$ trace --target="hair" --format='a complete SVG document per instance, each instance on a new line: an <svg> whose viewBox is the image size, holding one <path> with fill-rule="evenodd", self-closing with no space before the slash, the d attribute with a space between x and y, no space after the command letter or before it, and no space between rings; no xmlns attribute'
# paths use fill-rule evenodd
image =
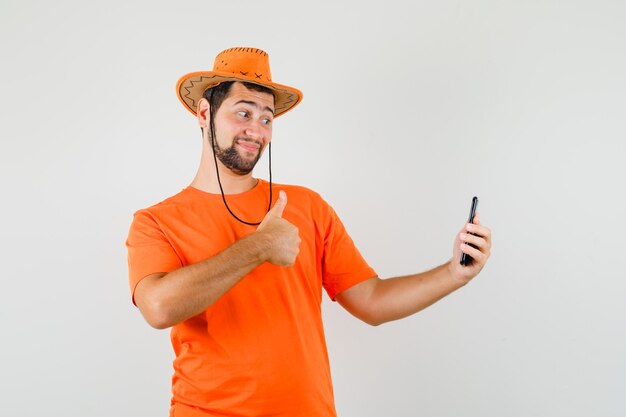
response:
<svg viewBox="0 0 626 417"><path fill-rule="evenodd" d="M223 102L228 96L235 81L226 81L204 90L203 97L209 102L210 110L210 118L209 122L210 126L210 131L211 137L214 133L214 117ZM247 89L272 95L275 98L273 90L267 87L253 83L240 81ZM205 129L201 128L203 134Z"/></svg>

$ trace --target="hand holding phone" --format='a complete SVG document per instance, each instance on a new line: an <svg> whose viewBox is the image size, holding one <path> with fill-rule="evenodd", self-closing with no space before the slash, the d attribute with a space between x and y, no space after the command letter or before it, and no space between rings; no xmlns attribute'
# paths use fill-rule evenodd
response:
<svg viewBox="0 0 626 417"><path fill-rule="evenodd" d="M472 200L468 222L469 223L473 223L478 203L478 197L474 196ZM472 260L471 256L465 253L461 253L460 264L465 266L470 264ZM475 248L476 248L476 246L471 244L469 245ZM471 234L473 233L468 233Z"/></svg>

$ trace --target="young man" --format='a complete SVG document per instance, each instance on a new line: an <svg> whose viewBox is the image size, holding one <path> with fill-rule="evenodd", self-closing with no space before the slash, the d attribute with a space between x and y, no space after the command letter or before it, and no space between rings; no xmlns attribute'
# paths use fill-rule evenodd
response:
<svg viewBox="0 0 626 417"><path fill-rule="evenodd" d="M185 107L196 115L203 137L202 159L196 176L189 187L158 204L135 213L127 241L132 298L149 324L158 329L172 327L171 338L175 354L171 416L248 416L266 414L281 416L336 416L321 314L322 288L353 315L374 326L411 315L466 284L481 271L489 256L491 241L490 230L479 223L466 224L456 238L451 261L425 273L382 280L363 259L334 211L318 194L303 187L273 184L253 177L252 169L268 146L271 158L272 120L297 105L303 96L298 90L272 82L267 53L253 48L230 48L217 56L213 70L184 75L178 83L178 95ZM467 267L458 262L463 251L474 259Z"/></svg>

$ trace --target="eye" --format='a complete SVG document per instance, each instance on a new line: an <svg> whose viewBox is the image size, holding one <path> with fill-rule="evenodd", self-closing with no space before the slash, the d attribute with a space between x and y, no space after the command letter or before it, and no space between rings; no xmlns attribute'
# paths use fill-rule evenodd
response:
<svg viewBox="0 0 626 417"><path fill-rule="evenodd" d="M263 124L267 125L271 125L272 123L272 119L268 118L264 118L262 122L263 122Z"/></svg>
<svg viewBox="0 0 626 417"><path fill-rule="evenodd" d="M242 117L247 118L249 115L247 111L238 111L237 114Z"/></svg>

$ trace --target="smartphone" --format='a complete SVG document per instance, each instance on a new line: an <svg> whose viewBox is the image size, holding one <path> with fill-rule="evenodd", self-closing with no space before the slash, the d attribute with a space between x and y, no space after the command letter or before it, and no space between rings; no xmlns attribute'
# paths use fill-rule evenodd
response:
<svg viewBox="0 0 626 417"><path fill-rule="evenodd" d="M474 196L472 200L469 217L468 222L469 223L473 223L478 203L478 197ZM471 263L472 259L469 255L465 253L461 253L460 264L463 265L468 265ZM475 248L476 248L476 246L471 244L469 245ZM471 234L473 233L468 233Z"/></svg>

